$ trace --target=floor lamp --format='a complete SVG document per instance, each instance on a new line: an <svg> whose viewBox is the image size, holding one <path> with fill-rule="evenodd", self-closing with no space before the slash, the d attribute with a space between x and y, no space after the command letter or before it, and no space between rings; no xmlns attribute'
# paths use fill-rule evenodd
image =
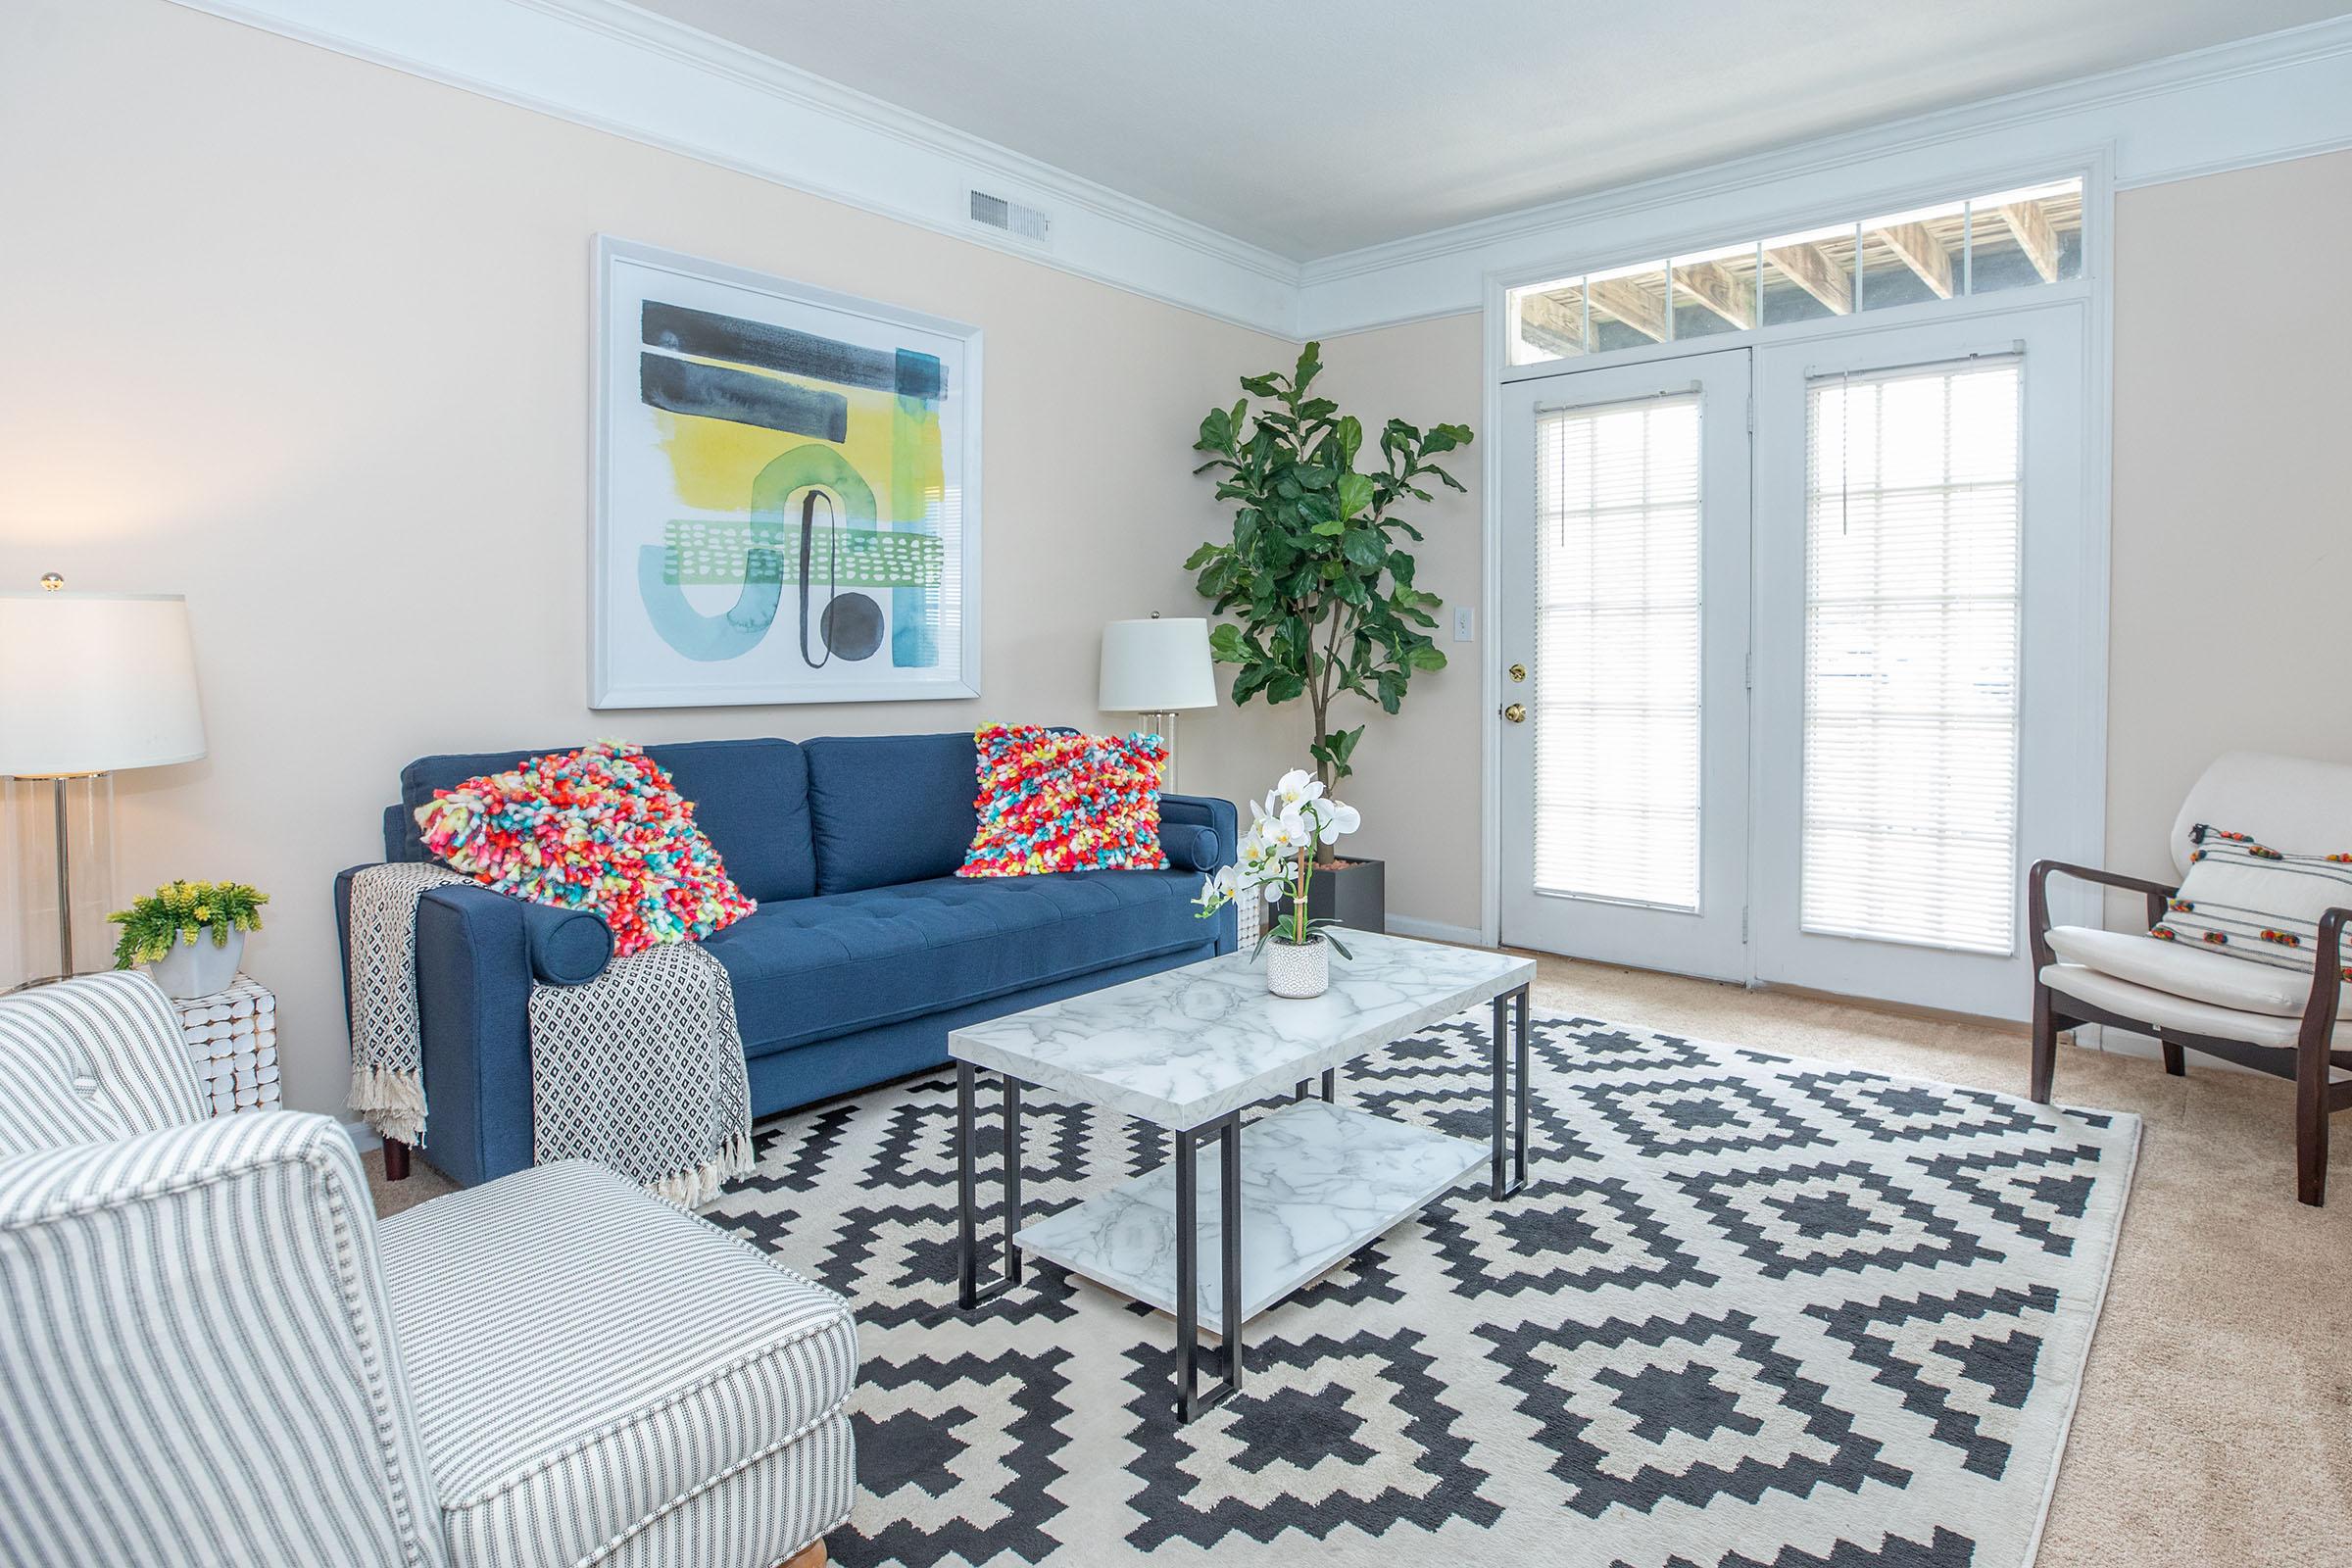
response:
<svg viewBox="0 0 2352 1568"><path fill-rule="evenodd" d="M1195 617L1163 618L1154 613L1151 618L1115 621L1105 626L1102 643L1098 706L1104 711L1136 711L1166 744L1168 754L1163 788L1174 794L1177 788L1176 717L1178 710L1215 707L1218 701L1205 619Z"/></svg>
<svg viewBox="0 0 2352 1568"><path fill-rule="evenodd" d="M59 970L25 984L47 984L74 974L68 783L121 770L189 761L202 758L206 750L185 602L180 596L71 592L54 572L32 590L0 590L0 775L49 782L55 819Z"/></svg>

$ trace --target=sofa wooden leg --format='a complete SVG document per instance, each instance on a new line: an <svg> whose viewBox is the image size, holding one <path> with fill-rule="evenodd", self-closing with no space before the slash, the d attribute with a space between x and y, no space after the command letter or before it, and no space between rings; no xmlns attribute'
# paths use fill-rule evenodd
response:
<svg viewBox="0 0 2352 1568"><path fill-rule="evenodd" d="M778 1568L823 1568L829 1559L824 1542L820 1539L804 1548L798 1553L781 1564Z"/></svg>
<svg viewBox="0 0 2352 1568"><path fill-rule="evenodd" d="M2177 1077L2185 1076L2184 1051L2181 1045L2172 1039L2160 1039L2165 1073Z"/></svg>
<svg viewBox="0 0 2352 1568"><path fill-rule="evenodd" d="M2038 1103L2048 1103L2051 1098L2054 1074L2057 1028L2048 987L2037 983L2034 988L2032 1032L2032 1053L2030 1078L2030 1099Z"/></svg>
<svg viewBox="0 0 2352 1568"><path fill-rule="evenodd" d="M385 1138L382 1145L385 1179L389 1182L403 1181L409 1177L411 1164L411 1148L406 1143Z"/></svg>

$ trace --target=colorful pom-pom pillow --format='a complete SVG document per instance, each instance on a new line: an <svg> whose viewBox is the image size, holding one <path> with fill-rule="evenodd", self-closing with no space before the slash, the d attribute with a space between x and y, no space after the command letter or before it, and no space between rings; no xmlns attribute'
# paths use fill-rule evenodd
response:
<svg viewBox="0 0 2352 1568"><path fill-rule="evenodd" d="M2306 854L2280 852L2243 833L2198 823L2191 832L2190 867L2150 936L2201 947L2257 963L2309 975L2315 964L2319 921L2329 907L2352 904L2352 852ZM2292 1011L2301 1012L2302 1001L2291 999ZM2352 966L2345 966L2344 978L2352 981Z"/></svg>
<svg viewBox="0 0 2352 1568"><path fill-rule="evenodd" d="M1160 869L1166 866L1159 840L1158 788L1166 754L1165 742L1155 735L1135 734L1124 738L1069 733L1033 725L986 725L976 731L979 824L958 876L997 877L1099 869Z"/></svg>
<svg viewBox="0 0 2352 1568"><path fill-rule="evenodd" d="M757 906L736 887L665 770L633 745L601 742L578 751L532 757L511 771L472 777L416 809L424 845L432 856L492 890L540 904L593 910L612 928L615 957L664 943L700 939L753 912Z"/></svg>

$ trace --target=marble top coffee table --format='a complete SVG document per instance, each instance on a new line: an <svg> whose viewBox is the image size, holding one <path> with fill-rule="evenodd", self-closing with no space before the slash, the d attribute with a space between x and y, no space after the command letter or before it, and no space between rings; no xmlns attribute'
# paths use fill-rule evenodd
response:
<svg viewBox="0 0 2352 1568"><path fill-rule="evenodd" d="M958 1301L968 1310L1020 1283L1023 1250L1177 1316L1177 1415L1186 1422L1242 1387L1242 1326L1488 1162L1495 1199L1514 1193L1527 1175L1527 1000L1535 962L1498 953L1347 931L1352 960L1332 959L1329 991L1306 1001L1272 997L1261 965L1236 953L952 1031L949 1050L958 1065ZM1493 1137L1483 1145L1337 1103L1338 1066L1479 1003L1492 1003ZM1022 1227L1019 1102L1023 1085L1170 1129L1175 1156L1168 1165ZM1005 1207L1002 1265L993 1281L981 1283L976 1152L978 1073L985 1068L1003 1077ZM1201 1394L1199 1333L1220 1333L1222 1368L1214 1389ZM1288 1102L1246 1123L1244 1111L1286 1095ZM1200 1168L1200 1144L1217 1140L1216 1166ZM1515 1025L1515 1051L1505 1051L1506 1013ZM1323 1098L1307 1098L1319 1073Z"/></svg>

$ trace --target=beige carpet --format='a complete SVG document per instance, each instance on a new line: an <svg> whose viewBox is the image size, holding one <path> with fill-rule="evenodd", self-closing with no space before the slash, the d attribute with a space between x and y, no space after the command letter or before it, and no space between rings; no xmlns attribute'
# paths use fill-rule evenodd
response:
<svg viewBox="0 0 2352 1568"><path fill-rule="evenodd" d="M2153 1060L2076 1050L2061 1054L2057 1090L2063 1102L2137 1112L2146 1124L2124 1238L2038 1561L2046 1568L2198 1568L2352 1562L2352 1119L2340 1118L2331 1175L2337 1201L2318 1212L2293 1201L2292 1086L2196 1062L2185 1079L2167 1078ZM1536 997L1541 1006L1659 1030L2011 1093L2024 1090L2027 1049L2022 1028L1932 1019L1792 994L1761 992L1544 957ZM449 1189L422 1166L409 1182L376 1190L385 1213Z"/></svg>

